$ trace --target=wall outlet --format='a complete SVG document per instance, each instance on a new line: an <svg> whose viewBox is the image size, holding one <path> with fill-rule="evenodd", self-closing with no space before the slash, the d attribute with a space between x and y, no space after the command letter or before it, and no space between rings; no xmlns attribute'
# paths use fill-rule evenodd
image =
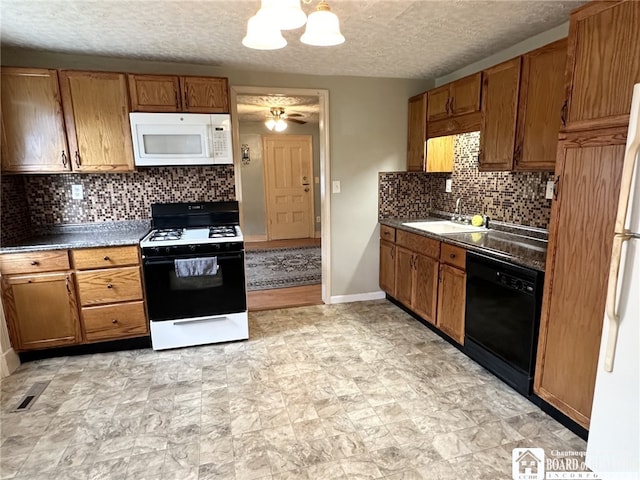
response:
<svg viewBox="0 0 640 480"><path fill-rule="evenodd" d="M452 191L452 179L450 178L445 180L445 192L447 193L451 193Z"/></svg>
<svg viewBox="0 0 640 480"><path fill-rule="evenodd" d="M341 183L339 180L335 180L333 181L332 182L332 193L340 193L341 191Z"/></svg>
<svg viewBox="0 0 640 480"><path fill-rule="evenodd" d="M316 216L316 223L320 223L321 221L321 216Z"/></svg>
<svg viewBox="0 0 640 480"><path fill-rule="evenodd" d="M71 186L72 199L77 200L82 200L84 197L83 190L83 186L80 184L75 184Z"/></svg>
<svg viewBox="0 0 640 480"><path fill-rule="evenodd" d="M550 180L546 182L545 196L546 199L553 199L554 193L554 186L555 184L553 180Z"/></svg>

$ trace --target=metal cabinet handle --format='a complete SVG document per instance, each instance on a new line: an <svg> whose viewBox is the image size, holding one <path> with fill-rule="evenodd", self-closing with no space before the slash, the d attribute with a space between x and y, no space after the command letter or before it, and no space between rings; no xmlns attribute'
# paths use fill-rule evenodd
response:
<svg viewBox="0 0 640 480"><path fill-rule="evenodd" d="M66 168L68 160L66 154L64 150L63 149L61 156L62 162L64 167Z"/></svg>
<svg viewBox="0 0 640 480"><path fill-rule="evenodd" d="M116 319L112 319L112 324L117 324L118 322L118 320Z"/></svg>
<svg viewBox="0 0 640 480"><path fill-rule="evenodd" d="M568 103L568 99L565 99L565 100L561 109L561 121L562 127L566 127L567 123Z"/></svg>
<svg viewBox="0 0 640 480"><path fill-rule="evenodd" d="M33 266L36 266L40 264L38 261L35 260L31 262L32 267Z"/></svg>
<svg viewBox="0 0 640 480"><path fill-rule="evenodd" d="M108 256L104 256L103 259L105 261L109 261L110 259L110 257Z"/></svg>
<svg viewBox="0 0 640 480"><path fill-rule="evenodd" d="M71 292L71 291L69 283L69 278L67 275L65 278L65 284L67 291L70 296Z"/></svg>
<svg viewBox="0 0 640 480"><path fill-rule="evenodd" d="M448 97L446 102L445 105L445 109L447 114L451 114L450 105L450 101L453 99L450 97Z"/></svg>
<svg viewBox="0 0 640 480"><path fill-rule="evenodd" d="M518 164L520 161L522 152L521 145L518 145L515 150L514 153L513 160L514 158L514 163Z"/></svg>
<svg viewBox="0 0 640 480"><path fill-rule="evenodd" d="M178 90L176 90L178 89L174 90L175 96L175 101L176 107L179 111L180 107L180 102Z"/></svg>
<svg viewBox="0 0 640 480"><path fill-rule="evenodd" d="M107 283L107 288L112 289L113 287L113 285L109 283L108 285Z"/></svg>
<svg viewBox="0 0 640 480"><path fill-rule="evenodd" d="M556 176L556 177L554 181L553 192L553 196L554 200L557 200L558 196L559 186L560 176Z"/></svg>
<svg viewBox="0 0 640 480"><path fill-rule="evenodd" d="M449 255L451 259L454 259L456 256L456 254L451 254Z"/></svg>
<svg viewBox="0 0 640 480"><path fill-rule="evenodd" d="M449 112L452 116L454 113L454 97L451 97L449 103Z"/></svg>
<svg viewBox="0 0 640 480"><path fill-rule="evenodd" d="M310 190L307 186L304 190L305 192L309 192Z"/></svg>
<svg viewBox="0 0 640 480"><path fill-rule="evenodd" d="M184 99L184 105L186 110L188 110L189 106L188 95L188 87L185 86Z"/></svg>
<svg viewBox="0 0 640 480"><path fill-rule="evenodd" d="M391 259L394 259L395 255L395 247L392 247L391 250Z"/></svg>
<svg viewBox="0 0 640 480"><path fill-rule="evenodd" d="M80 156L78 151L76 151L74 156L75 160L76 167L80 167Z"/></svg>

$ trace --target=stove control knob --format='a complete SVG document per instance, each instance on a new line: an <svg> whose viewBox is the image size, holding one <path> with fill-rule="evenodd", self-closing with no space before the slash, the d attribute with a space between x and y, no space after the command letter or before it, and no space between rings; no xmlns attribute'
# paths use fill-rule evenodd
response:
<svg viewBox="0 0 640 480"><path fill-rule="evenodd" d="M165 247L165 253L169 254L171 251L171 247Z"/></svg>
<svg viewBox="0 0 640 480"><path fill-rule="evenodd" d="M154 247L153 246L152 251L155 254L159 254L160 252L160 248L158 247Z"/></svg>
<svg viewBox="0 0 640 480"><path fill-rule="evenodd" d="M194 245L189 245L189 250L193 252L196 250L196 246Z"/></svg>

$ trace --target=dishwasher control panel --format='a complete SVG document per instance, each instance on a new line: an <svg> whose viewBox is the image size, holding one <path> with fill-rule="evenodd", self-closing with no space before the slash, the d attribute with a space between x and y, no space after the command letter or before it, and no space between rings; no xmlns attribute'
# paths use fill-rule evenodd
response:
<svg viewBox="0 0 640 480"><path fill-rule="evenodd" d="M529 294L533 294L535 290L535 283L507 274L498 271L496 274L496 278L498 282L507 287L521 292Z"/></svg>

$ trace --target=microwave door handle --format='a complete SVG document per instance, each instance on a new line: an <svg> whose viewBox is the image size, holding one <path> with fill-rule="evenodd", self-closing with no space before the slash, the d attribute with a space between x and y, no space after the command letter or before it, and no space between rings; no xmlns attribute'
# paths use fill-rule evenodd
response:
<svg viewBox="0 0 640 480"><path fill-rule="evenodd" d="M211 122L207 123L206 140L205 144L206 146L206 158L213 158L215 150L213 144L214 140L213 131L213 126Z"/></svg>

